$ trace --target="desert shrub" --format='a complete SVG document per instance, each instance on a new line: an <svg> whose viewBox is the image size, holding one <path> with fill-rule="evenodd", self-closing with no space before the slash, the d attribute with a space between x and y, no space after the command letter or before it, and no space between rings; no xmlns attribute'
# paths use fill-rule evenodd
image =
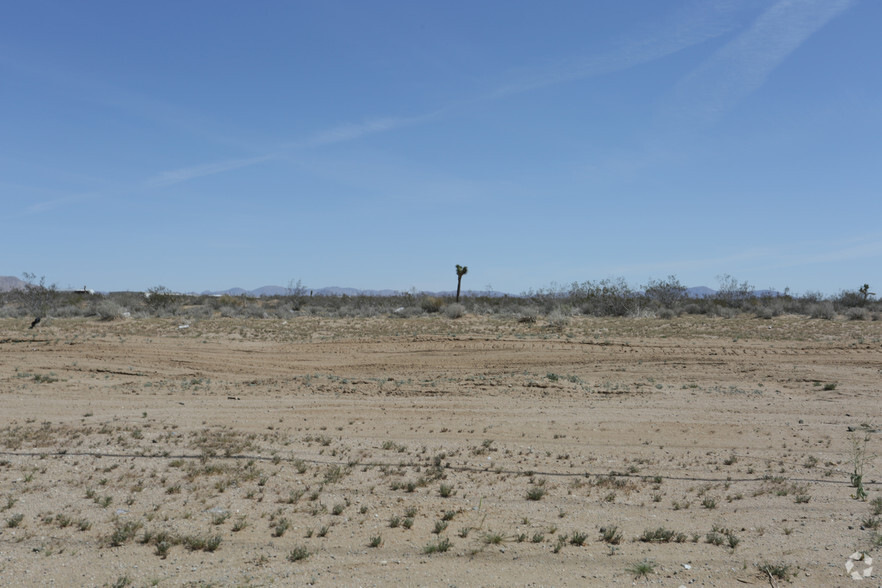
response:
<svg viewBox="0 0 882 588"><path fill-rule="evenodd" d="M735 278L728 274L717 276L719 284L719 288L715 296L716 300L723 305L730 307L740 307L742 303L753 298L753 286L746 281L739 283Z"/></svg>
<svg viewBox="0 0 882 588"><path fill-rule="evenodd" d="M137 312L147 310L146 299L142 292L134 292L124 291L122 292L112 292L103 297L103 299L113 302L127 310L133 315Z"/></svg>
<svg viewBox="0 0 882 588"><path fill-rule="evenodd" d="M739 312L736 308L726 306L714 305L711 309L710 314L724 318L733 318L737 316Z"/></svg>
<svg viewBox="0 0 882 588"><path fill-rule="evenodd" d="M129 521L124 523L120 522L116 523L114 531L107 537L106 541L110 546L115 547L122 545L134 539L135 535L141 526L141 522Z"/></svg>
<svg viewBox="0 0 882 588"><path fill-rule="evenodd" d="M96 303L93 311L101 321L109 321L118 319L123 317L123 313L125 312L125 308L112 300L104 299Z"/></svg>
<svg viewBox="0 0 882 588"><path fill-rule="evenodd" d="M87 312L83 309L77 306L69 304L65 304L50 309L50 314L57 318L68 318L84 316Z"/></svg>
<svg viewBox="0 0 882 588"><path fill-rule="evenodd" d="M257 301L250 301L252 302L241 303L234 305L225 305L219 308L219 313L222 317L229 318L267 318L269 315ZM186 309L185 313L190 315L190 309ZM195 311L198 313L203 311ZM211 317L211 314L206 315Z"/></svg>
<svg viewBox="0 0 882 588"><path fill-rule="evenodd" d="M458 303L448 304L444 309L444 313L446 317L452 319L456 319L460 318L465 315L466 309L462 304Z"/></svg>
<svg viewBox="0 0 882 588"><path fill-rule="evenodd" d="M465 299L468 303L467 308L469 313L477 315L487 316L497 314L498 308L492 304L489 303L484 300L470 299Z"/></svg>
<svg viewBox="0 0 882 588"><path fill-rule="evenodd" d="M825 319L829 320L834 318L836 313L835 312L833 303L829 301L818 302L809 304L806 310L811 318L820 319Z"/></svg>
<svg viewBox="0 0 882 588"><path fill-rule="evenodd" d="M622 277L614 280L609 279L598 282L585 282L581 284L573 284L570 290L570 297L576 300L582 299L581 311L585 314L597 316L626 316L632 311L638 301L638 296Z"/></svg>
<svg viewBox="0 0 882 588"><path fill-rule="evenodd" d="M199 305L189 306L181 309L181 314L195 319L202 318L210 318L213 316L214 312L211 306L200 304Z"/></svg>
<svg viewBox="0 0 882 588"><path fill-rule="evenodd" d="M825 301L826 299L825 295L819 291L808 291L799 296L799 300L808 303L816 303Z"/></svg>
<svg viewBox="0 0 882 588"><path fill-rule="evenodd" d="M635 304L633 308L628 312L627 316L631 318L655 318L657 315L657 311L651 308L643 306L639 304Z"/></svg>
<svg viewBox="0 0 882 588"><path fill-rule="evenodd" d="M760 306L755 309L755 314L757 318L764 319L772 319L777 314L773 308L766 306Z"/></svg>
<svg viewBox="0 0 882 588"><path fill-rule="evenodd" d="M826 300L822 294L815 292L811 292L797 297L786 294L775 300L781 305L782 313L810 315L810 308L814 305L822 303Z"/></svg>
<svg viewBox="0 0 882 588"><path fill-rule="evenodd" d="M852 291L846 290L841 292L834 300L837 306L841 308L858 307L863 307L867 305L869 301L869 288L868 286L857 291Z"/></svg>
<svg viewBox="0 0 882 588"><path fill-rule="evenodd" d="M378 306L358 306L347 304L331 312L331 316L339 318L367 318L379 316L383 314L386 311Z"/></svg>
<svg viewBox="0 0 882 588"><path fill-rule="evenodd" d="M539 314L535 309L531 308L527 308L522 311L516 315L519 323L528 324L532 324L536 322Z"/></svg>
<svg viewBox="0 0 882 588"><path fill-rule="evenodd" d="M670 308L663 308L656 312L657 319L658 318L667 320L675 318L677 316L677 312Z"/></svg>
<svg viewBox="0 0 882 588"><path fill-rule="evenodd" d="M758 565L758 569L762 574L788 582L793 575L789 565L780 563L774 563L764 562Z"/></svg>
<svg viewBox="0 0 882 588"><path fill-rule="evenodd" d="M707 312L707 308L703 305L694 302L688 304L684 306L684 312L691 315L704 314Z"/></svg>
<svg viewBox="0 0 882 588"><path fill-rule="evenodd" d="M671 542L682 543L686 541L686 535L683 533L674 531L663 527L660 527L656 529L648 529L637 539L642 542L646 542L667 543Z"/></svg>
<svg viewBox="0 0 882 588"><path fill-rule="evenodd" d="M59 293L55 284L46 284L45 277L41 277L38 281L34 274L25 273L23 276L26 282L23 288L10 293L17 304L24 309L26 316L43 317L47 316L54 307L59 296Z"/></svg>
<svg viewBox="0 0 882 588"><path fill-rule="evenodd" d="M785 313L787 306L788 306L786 300L779 298L765 298L760 301L761 307L769 309L772 317L780 316Z"/></svg>
<svg viewBox="0 0 882 588"><path fill-rule="evenodd" d="M253 303L246 305L241 308L239 316L247 318L268 318L268 314L264 310L259 303L253 301Z"/></svg>
<svg viewBox="0 0 882 588"><path fill-rule="evenodd" d="M687 290L674 275L670 275L664 280L650 280L647 284L643 286L646 298L654 302L659 306L669 308L677 304L685 298L687 294Z"/></svg>
<svg viewBox="0 0 882 588"><path fill-rule="evenodd" d="M13 305L9 304L0 307L0 318L20 318L26 315L23 309Z"/></svg>
<svg viewBox="0 0 882 588"><path fill-rule="evenodd" d="M304 546L295 546L286 558L292 562L298 562L307 559L311 554L308 548Z"/></svg>
<svg viewBox="0 0 882 588"><path fill-rule="evenodd" d="M562 328L566 326L570 323L571 317L561 309L557 308L548 314L547 319L548 326L554 328Z"/></svg>
<svg viewBox="0 0 882 588"><path fill-rule="evenodd" d="M234 308L244 304L244 297L235 297L228 294L225 294L218 297L210 297L207 303L211 305L215 310L219 310L224 307L229 307Z"/></svg>
<svg viewBox="0 0 882 588"><path fill-rule="evenodd" d="M427 296L421 299L420 305L423 310L428 313L435 313L440 311L444 304L444 302L441 298L433 296Z"/></svg>
<svg viewBox="0 0 882 588"><path fill-rule="evenodd" d="M868 320L870 317L870 312L866 308L860 307L852 307L846 309L844 313L848 320Z"/></svg>
<svg viewBox="0 0 882 588"><path fill-rule="evenodd" d="M265 309L272 316L280 318L289 318L295 315L297 311L290 303L283 302L270 309L269 308Z"/></svg>
<svg viewBox="0 0 882 588"><path fill-rule="evenodd" d="M154 312L163 311L172 313L179 307L181 296L175 293L163 286L157 286L149 289L145 297L147 306Z"/></svg>

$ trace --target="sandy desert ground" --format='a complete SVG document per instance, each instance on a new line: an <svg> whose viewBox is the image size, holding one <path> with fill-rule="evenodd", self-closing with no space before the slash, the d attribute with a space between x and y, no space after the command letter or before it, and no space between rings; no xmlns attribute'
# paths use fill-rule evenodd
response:
<svg viewBox="0 0 882 588"><path fill-rule="evenodd" d="M176 320L53 320L31 331L26 320L0 319L0 586L289 586L605 586L609 585L712 586L877 586L882 576L882 457L882 442L882 321L681 317L673 320L572 318L565 326L469 315L455 321L437 315L414 318L251 320L200 320L183 329ZM855 581L845 565L855 551L879 558L873 577ZM862 501L851 482L856 460L865 466ZM857 561L850 569L862 573L868 562Z"/></svg>

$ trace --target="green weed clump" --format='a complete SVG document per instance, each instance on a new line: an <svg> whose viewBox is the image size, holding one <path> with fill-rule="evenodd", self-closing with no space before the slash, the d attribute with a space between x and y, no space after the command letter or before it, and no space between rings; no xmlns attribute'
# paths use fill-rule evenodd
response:
<svg viewBox="0 0 882 588"><path fill-rule="evenodd" d="M670 542L682 543L687 540L687 536L683 533L682 533L660 527L653 530L651 529L645 530L638 540L642 542L669 543Z"/></svg>
<svg viewBox="0 0 882 588"><path fill-rule="evenodd" d="M288 553L287 559L292 562L297 562L302 561L308 558L311 554L308 548L304 546L296 546Z"/></svg>
<svg viewBox="0 0 882 588"><path fill-rule="evenodd" d="M423 549L423 553L427 555L437 553L442 553L448 551L452 545L448 538L444 538L434 543L427 544Z"/></svg>
<svg viewBox="0 0 882 588"><path fill-rule="evenodd" d="M644 577L655 572L655 563L649 560L644 560L628 567L625 570L635 576L635 578Z"/></svg>

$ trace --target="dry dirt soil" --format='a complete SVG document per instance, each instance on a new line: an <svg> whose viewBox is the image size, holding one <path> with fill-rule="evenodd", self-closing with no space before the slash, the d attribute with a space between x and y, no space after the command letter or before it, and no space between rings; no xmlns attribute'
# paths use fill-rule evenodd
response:
<svg viewBox="0 0 882 588"><path fill-rule="evenodd" d="M31 331L26 320L0 320L0 585L7 586L291 586L596 586L644 584L667 586L877 586L882 573L881 427L882 321L684 317L672 320L574 318L565 326L470 315L454 321L438 315L418 318L249 320L217 319L183 325L173 320L51 320ZM867 580L852 580L845 565L855 551L878 557L878 570ZM863 467L863 499L851 479L856 467ZM868 562L857 561L850 569L862 573Z"/></svg>

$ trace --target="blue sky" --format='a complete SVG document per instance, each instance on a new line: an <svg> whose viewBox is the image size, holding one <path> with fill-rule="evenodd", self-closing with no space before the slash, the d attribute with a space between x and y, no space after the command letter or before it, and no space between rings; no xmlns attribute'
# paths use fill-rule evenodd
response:
<svg viewBox="0 0 882 588"><path fill-rule="evenodd" d="M181 292L281 284L300 279L307 286L440 290L456 288L455 264L470 267L462 286L519 293L528 289L622 276L635 287L674 273L684 285L716 287L723 273L759 287L833 293L882 280L882 76L880 72L882 3L870 0L598 1L495 1L147 2L30 0L0 4L0 276L32 272L60 285L110 290L165 286Z"/></svg>

